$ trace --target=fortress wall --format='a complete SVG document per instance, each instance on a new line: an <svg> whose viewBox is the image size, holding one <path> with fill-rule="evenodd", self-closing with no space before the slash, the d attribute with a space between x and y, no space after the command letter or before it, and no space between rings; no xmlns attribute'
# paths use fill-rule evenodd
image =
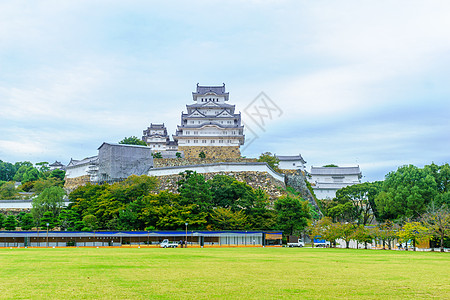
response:
<svg viewBox="0 0 450 300"><path fill-rule="evenodd" d="M221 171L217 172L204 173L202 174L206 180L212 179L215 175L225 175L233 177L237 180L248 184L255 189L260 188L266 192L269 196L270 200L273 201L277 198L286 194L284 182L279 182L281 181L275 179L270 175L266 172L248 171L232 172L234 171ZM177 189L178 187L177 183L181 178L181 176L177 174L173 174L171 175L166 175L158 176L159 184L158 188L153 192L157 193L161 191L166 191L176 193L178 193Z"/></svg>
<svg viewBox="0 0 450 300"><path fill-rule="evenodd" d="M199 153L204 152L207 159L238 159L241 157L240 150L239 146L178 146L178 151L183 151L186 158L195 158L193 159L199 158Z"/></svg>
<svg viewBox="0 0 450 300"><path fill-rule="evenodd" d="M153 163L154 168L171 167L182 166L193 165L210 164L220 162L256 162L256 159L244 158L241 157L237 158L228 158L214 159L208 158L202 159L198 158L154 158Z"/></svg>

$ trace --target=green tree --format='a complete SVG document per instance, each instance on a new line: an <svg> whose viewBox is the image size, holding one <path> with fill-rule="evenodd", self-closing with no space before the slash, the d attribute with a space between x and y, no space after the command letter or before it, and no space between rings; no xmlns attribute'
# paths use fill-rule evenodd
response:
<svg viewBox="0 0 450 300"><path fill-rule="evenodd" d="M62 230L72 231L76 230L75 228L75 224L78 220L80 222L78 214L73 210L69 209L62 209L59 215L59 225Z"/></svg>
<svg viewBox="0 0 450 300"><path fill-rule="evenodd" d="M58 179L62 181L64 181L65 175L66 172L63 170L57 169L55 169L50 172L50 176L48 177Z"/></svg>
<svg viewBox="0 0 450 300"><path fill-rule="evenodd" d="M0 214L0 229L4 227L5 220L6 220L5 216L1 213Z"/></svg>
<svg viewBox="0 0 450 300"><path fill-rule="evenodd" d="M259 162L266 162L270 167L276 171L279 171L278 167L280 161L276 156L269 152L264 152L266 153L262 153L257 160Z"/></svg>
<svg viewBox="0 0 450 300"><path fill-rule="evenodd" d="M139 139L135 136L130 136L132 137L125 137L123 140L119 141L119 144L138 145L145 146L147 146L147 145L143 140Z"/></svg>
<svg viewBox="0 0 450 300"><path fill-rule="evenodd" d="M440 251L444 253L444 239L450 237L450 209L445 204L440 207L436 207L432 204L422 218L424 225L427 229L429 235L439 239L440 243Z"/></svg>
<svg viewBox="0 0 450 300"><path fill-rule="evenodd" d="M247 217L243 211L233 211L229 208L220 207L213 210L211 214L211 218L215 228L219 230L240 230L244 229L247 221Z"/></svg>
<svg viewBox="0 0 450 300"><path fill-rule="evenodd" d="M278 227L286 234L292 235L292 234L300 232L306 227L308 223L308 219L311 218L309 209L308 202L300 199L287 196L284 196L277 199L274 205L276 211L278 215L277 220Z"/></svg>
<svg viewBox="0 0 450 300"><path fill-rule="evenodd" d="M176 152L176 157L178 158L182 158L182 156L180 152Z"/></svg>
<svg viewBox="0 0 450 300"><path fill-rule="evenodd" d="M412 219L418 219L425 211L427 206L435 197L438 193L438 187L433 175L423 169L420 169L412 165L400 167L397 171L387 174L380 193L376 196L375 201L380 221L381 220Z"/></svg>
<svg viewBox="0 0 450 300"><path fill-rule="evenodd" d="M64 204L63 199L65 195L65 191L60 187L53 186L45 189L40 195L33 200L32 204L32 208L31 212L35 221L39 224L43 222L41 219L45 212L51 212L52 217L57 219L62 208Z"/></svg>
<svg viewBox="0 0 450 300"><path fill-rule="evenodd" d="M349 248L349 243L353 236L354 231L355 229L355 225L350 223L337 223L335 227L337 234L338 237L342 239L346 242L346 248Z"/></svg>
<svg viewBox="0 0 450 300"><path fill-rule="evenodd" d="M50 164L47 162L38 162L40 163L36 163L36 167L39 171L39 172L43 173L44 172L48 172L50 169L48 165Z"/></svg>
<svg viewBox="0 0 450 300"><path fill-rule="evenodd" d="M163 158L161 152L156 152L151 154L153 158L158 159Z"/></svg>
<svg viewBox="0 0 450 300"><path fill-rule="evenodd" d="M212 209L212 196L209 182L206 182L204 176L200 174L188 170L179 174L183 177L177 182L178 186L178 190L183 200L182 204L195 204L194 213L203 212L208 214Z"/></svg>
<svg viewBox="0 0 450 300"><path fill-rule="evenodd" d="M206 157L206 155L202 150L199 154L199 158L201 159L205 159Z"/></svg>
<svg viewBox="0 0 450 300"><path fill-rule="evenodd" d="M420 240L425 238L427 233L427 228L423 226L420 222L406 222L398 233L399 240L406 243L410 240L414 241L413 242L413 250L416 251L416 244L417 240ZM406 245L406 250L408 250L408 248Z"/></svg>
<svg viewBox="0 0 450 300"><path fill-rule="evenodd" d="M57 221L52 211L45 211L42 216L40 220L40 225L41 229L52 229L57 225ZM48 228L47 226L48 223Z"/></svg>
<svg viewBox="0 0 450 300"><path fill-rule="evenodd" d="M34 221L32 216L30 213L26 213L22 215L19 221L19 226L20 226L22 230L31 230L34 226Z"/></svg>
<svg viewBox="0 0 450 300"><path fill-rule="evenodd" d="M87 231L93 231L97 229L98 227L97 218L93 215L85 215L87 216L83 217L82 221L85 227L86 230L87 228Z"/></svg>
<svg viewBox="0 0 450 300"><path fill-rule="evenodd" d="M338 165L332 164L328 164L323 166L324 167L331 168L335 168L336 167L337 169Z"/></svg>
<svg viewBox="0 0 450 300"><path fill-rule="evenodd" d="M15 216L13 215L8 215L5 221L4 222L4 226L5 230L12 231L16 229L17 225L17 221Z"/></svg>
<svg viewBox="0 0 450 300"><path fill-rule="evenodd" d="M14 182L6 182L0 186L0 199L4 199L8 200L9 199L13 199L17 197L18 193L15 187Z"/></svg>
<svg viewBox="0 0 450 300"><path fill-rule="evenodd" d="M15 166L12 164L8 162L3 162L1 159L0 162L0 181L12 181L17 170Z"/></svg>
<svg viewBox="0 0 450 300"><path fill-rule="evenodd" d="M359 243L364 243L365 245L365 249L367 249L367 243L371 243L373 238L373 232L368 228L362 225L359 225L355 227L351 236L351 239L356 240L357 250L359 246Z"/></svg>

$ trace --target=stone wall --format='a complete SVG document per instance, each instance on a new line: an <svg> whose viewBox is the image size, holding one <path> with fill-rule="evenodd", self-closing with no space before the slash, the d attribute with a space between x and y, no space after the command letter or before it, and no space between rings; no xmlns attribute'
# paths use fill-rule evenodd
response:
<svg viewBox="0 0 450 300"><path fill-rule="evenodd" d="M228 158L214 159L208 158L202 159L198 158L157 158L153 160L154 168L168 167L172 167L190 165L198 165L215 163L220 162L256 162L256 159L244 158L240 157L236 158Z"/></svg>
<svg viewBox="0 0 450 300"><path fill-rule="evenodd" d="M225 172L207 173L202 174L206 180L212 179L215 175L225 175L233 177L237 180L248 184L255 189L260 188L264 190L269 196L272 201L281 196L286 195L284 182L283 183L275 179L266 172L256 172L252 171L238 172ZM161 191L166 191L176 193L178 187L177 182L181 179L181 175L167 175L165 176L158 176L159 184L157 188L153 192L157 193Z"/></svg>
<svg viewBox="0 0 450 300"><path fill-rule="evenodd" d="M320 210L316 201L314 197L309 190L306 184L306 178L303 172L299 170L282 170L286 177L285 178L285 182L287 186L292 187L295 191L299 193L302 198L307 200L311 203L310 204L317 208L318 212ZM284 172L286 171L296 171L294 172Z"/></svg>
<svg viewBox="0 0 450 300"><path fill-rule="evenodd" d="M204 152L207 159L236 159L241 157L240 150L239 146L179 146L178 149L179 151L183 151L186 158L199 158L199 153Z"/></svg>
<svg viewBox="0 0 450 300"><path fill-rule="evenodd" d="M65 189L67 193L69 193L75 189L80 186L86 185L86 183L90 182L90 175L85 175L81 176L73 178L67 178L66 176L65 180L64 189Z"/></svg>
<svg viewBox="0 0 450 300"><path fill-rule="evenodd" d="M6 217L8 215L13 215L17 216L20 212L30 213L31 211L31 209L29 208L0 208L0 213L4 215Z"/></svg>

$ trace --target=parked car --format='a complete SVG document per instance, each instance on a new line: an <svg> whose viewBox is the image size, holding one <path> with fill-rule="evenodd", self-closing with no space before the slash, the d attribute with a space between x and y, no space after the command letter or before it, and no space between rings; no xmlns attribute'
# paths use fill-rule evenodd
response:
<svg viewBox="0 0 450 300"><path fill-rule="evenodd" d="M300 239L297 240L299 241L292 243L287 243L287 247L304 247L304 242Z"/></svg>
<svg viewBox="0 0 450 300"><path fill-rule="evenodd" d="M167 239L165 239L161 242L160 247L163 248L177 248L179 244L174 242L169 242L169 240Z"/></svg>

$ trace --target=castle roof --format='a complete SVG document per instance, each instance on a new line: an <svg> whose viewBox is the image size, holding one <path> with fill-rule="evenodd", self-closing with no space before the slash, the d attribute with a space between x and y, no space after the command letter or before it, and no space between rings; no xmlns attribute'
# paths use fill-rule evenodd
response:
<svg viewBox="0 0 450 300"><path fill-rule="evenodd" d="M281 161L298 161L300 160L304 165L306 162L301 155L300 153L299 155L289 156L284 156L276 155L277 158Z"/></svg>
<svg viewBox="0 0 450 300"><path fill-rule="evenodd" d="M355 166L357 167L311 167L311 175L326 175L330 176L337 175L356 175L361 176L361 172L359 166Z"/></svg>
<svg viewBox="0 0 450 300"><path fill-rule="evenodd" d="M229 100L228 99L229 93L226 93L225 90L225 84L224 84L221 86L199 86L199 84L197 84L197 88L196 92L191 93L193 94L194 101L196 97L196 96L203 95L210 93L214 93L213 94L225 96L225 101Z"/></svg>

